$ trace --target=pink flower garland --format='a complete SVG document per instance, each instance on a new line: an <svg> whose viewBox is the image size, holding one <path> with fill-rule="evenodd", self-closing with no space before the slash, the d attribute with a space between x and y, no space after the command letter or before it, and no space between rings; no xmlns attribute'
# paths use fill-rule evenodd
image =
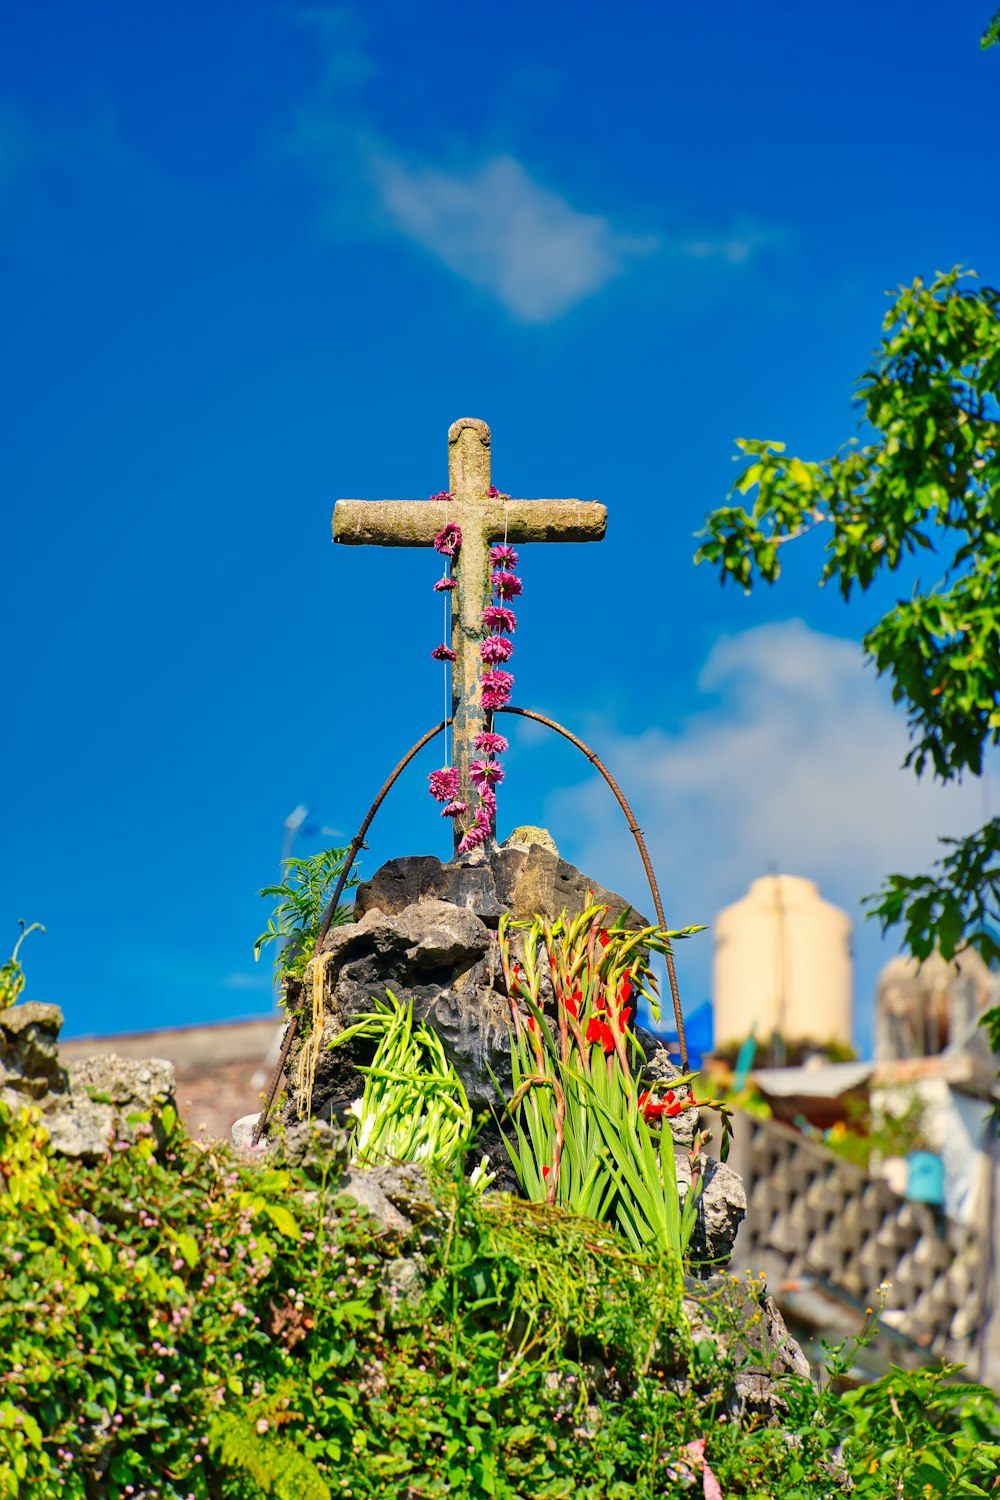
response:
<svg viewBox="0 0 1000 1500"><path fill-rule="evenodd" d="M495 601L482 610L481 620L489 633L480 645L480 657L486 668L482 675L481 706L489 715L508 704L515 677L500 667L510 659L514 648L510 637L516 629L516 617L508 602L522 595L522 582L513 570L518 566L518 552L506 543L491 546L489 557ZM485 844L494 829L496 810L496 786L504 779L504 769L497 758L509 748L507 739L490 728L477 735L473 744L485 756L470 763L470 778L478 793L478 807L458 846L458 854L467 853ZM431 773L428 779L430 794L443 805L442 816L459 817L468 811L467 805L458 795L459 779L457 769L449 766ZM447 522L433 541L435 548L448 560L445 575L432 586L439 593L451 592L458 586L452 572L462 544L461 526ZM455 652L442 642L431 654L433 659L448 663L456 661ZM445 502L453 498L445 491L430 499ZM507 499L491 485L490 498Z"/></svg>

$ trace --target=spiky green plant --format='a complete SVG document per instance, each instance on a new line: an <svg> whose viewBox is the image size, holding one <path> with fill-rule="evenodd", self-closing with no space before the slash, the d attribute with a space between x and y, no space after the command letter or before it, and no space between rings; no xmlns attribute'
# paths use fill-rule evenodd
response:
<svg viewBox="0 0 1000 1500"><path fill-rule="evenodd" d="M525 1196L612 1223L635 1248L683 1256L695 1227L700 1181L697 1160L692 1160L692 1183L682 1205L677 1184L672 1135L663 1121L696 1103L682 1091L693 1075L678 1077L659 1099L639 1085L644 1053L630 1028L638 995L646 996L658 1017L658 998L649 953L669 951L673 940L703 929L695 927L669 932L656 926L630 931L621 919L607 927L607 907L594 904L573 918L517 924L501 919L500 951L511 1008L512 1096L504 1114L514 1136L505 1140ZM512 956L512 929L522 931L520 960Z"/></svg>

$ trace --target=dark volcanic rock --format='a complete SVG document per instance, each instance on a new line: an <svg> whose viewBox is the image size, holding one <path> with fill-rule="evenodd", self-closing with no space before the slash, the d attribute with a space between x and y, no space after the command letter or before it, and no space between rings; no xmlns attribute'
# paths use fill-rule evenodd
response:
<svg viewBox="0 0 1000 1500"><path fill-rule="evenodd" d="M608 905L610 923L630 908L621 897L593 882L549 848L535 844L500 848L484 864L445 864L431 855L390 860L357 890L354 924L330 929L322 955L326 1038L330 1042L390 991L400 1000L413 1001L415 1018L427 1021L438 1034L477 1114L490 1114L498 1099L493 1074L504 1087L510 1082L508 1002L503 983L496 929L504 911L517 921L578 913L591 900ZM341 1119L364 1086L357 1069L370 1063L374 1046L363 1037L331 1049L325 1046L317 1064L310 1112L320 1119ZM297 1118L300 1104L293 1091L286 1117ZM303 1043L298 1043L290 1061L291 1079ZM634 913L635 925L647 925L644 917Z"/></svg>
<svg viewBox="0 0 1000 1500"><path fill-rule="evenodd" d="M377 909L387 916L399 915L416 904L435 899L470 910L494 930L505 910L516 920L531 920L537 915L554 921L565 909L572 914L582 910L589 896L609 907L609 923L631 908L621 897L593 881L549 849L535 843L527 848L519 845L497 849L486 864L443 863L434 856L413 856L390 860L356 890L355 915L358 920ZM634 912L635 926L648 926L646 918Z"/></svg>

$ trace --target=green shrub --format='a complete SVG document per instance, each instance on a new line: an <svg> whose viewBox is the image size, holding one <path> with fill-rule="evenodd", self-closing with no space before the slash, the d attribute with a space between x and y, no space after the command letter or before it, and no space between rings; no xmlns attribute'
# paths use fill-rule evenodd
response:
<svg viewBox="0 0 1000 1500"><path fill-rule="evenodd" d="M988 1392L947 1383L944 1374L897 1375L851 1396L816 1390L807 1379L782 1382L789 1418L779 1426L735 1418L735 1361L706 1340L692 1348L669 1264L634 1250L612 1229L549 1206L478 1193L460 1180L438 1180L408 1211L415 1226L409 1235L389 1234L338 1193L342 1159L313 1152L304 1161L238 1160L226 1149L187 1138L171 1110L133 1146L117 1140L94 1168L50 1157L38 1112L0 1109L0 1496L36 1500L95 1500L144 1494L166 1500L317 1500L382 1496L623 1500L708 1493L711 1472L725 1495L772 1500L831 1500L854 1477L860 1497L988 1493L1000 1459L997 1400Z"/></svg>

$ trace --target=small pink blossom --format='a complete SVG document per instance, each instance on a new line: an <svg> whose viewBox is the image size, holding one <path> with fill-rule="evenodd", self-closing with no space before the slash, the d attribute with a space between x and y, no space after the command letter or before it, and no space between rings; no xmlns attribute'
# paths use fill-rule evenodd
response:
<svg viewBox="0 0 1000 1500"><path fill-rule="evenodd" d="M475 748L494 755L501 754L507 751L509 747L507 739L499 733L483 731L476 736L474 742Z"/></svg>
<svg viewBox="0 0 1000 1500"><path fill-rule="evenodd" d="M467 811L467 803L459 799L454 799L446 804L442 809L441 816L446 816L454 818L463 814Z"/></svg>
<svg viewBox="0 0 1000 1500"><path fill-rule="evenodd" d="M498 784L504 779L504 768L496 761L492 760L486 761L476 760L471 762L469 769L470 778L474 785L480 789L484 786L493 786Z"/></svg>
<svg viewBox="0 0 1000 1500"><path fill-rule="evenodd" d="M458 847L458 853L463 854L481 846L485 843L489 833L488 827L483 827L477 820L465 833Z"/></svg>
<svg viewBox="0 0 1000 1500"><path fill-rule="evenodd" d="M457 588L457 580L449 577L443 577L433 584L434 591L439 592L450 592Z"/></svg>
<svg viewBox="0 0 1000 1500"><path fill-rule="evenodd" d="M491 546L489 557L491 564L504 566L512 569L517 567L519 558L517 552L514 548L504 544Z"/></svg>
<svg viewBox="0 0 1000 1500"><path fill-rule="evenodd" d="M451 522L446 525L436 536L433 544L436 550L446 556L454 558L461 547L462 537L461 527L457 523Z"/></svg>
<svg viewBox="0 0 1000 1500"><path fill-rule="evenodd" d="M497 803L496 792L486 783L480 790L479 794L481 805L489 811L491 818L495 818Z"/></svg>
<svg viewBox="0 0 1000 1500"><path fill-rule="evenodd" d="M438 801L444 803L450 802L457 794L459 786L459 771L453 767L445 767L430 773L428 778L430 794Z"/></svg>
<svg viewBox="0 0 1000 1500"><path fill-rule="evenodd" d="M442 491L429 497L431 502L450 502L453 498L451 493L446 491Z"/></svg>
<svg viewBox="0 0 1000 1500"><path fill-rule="evenodd" d="M446 645L442 643L431 652L432 659L443 662L455 662L457 658L456 652Z"/></svg>
<svg viewBox="0 0 1000 1500"><path fill-rule="evenodd" d="M520 596L522 592L522 582L514 573L501 569L495 569L491 574L491 579L494 591L502 599L510 599Z"/></svg>
<svg viewBox="0 0 1000 1500"><path fill-rule="evenodd" d="M514 648L513 643L509 638L495 633L482 642L480 648L480 655L483 662L489 664L496 664L506 662L512 654Z"/></svg>
<svg viewBox="0 0 1000 1500"><path fill-rule="evenodd" d="M484 710L492 711L508 703L514 679L512 674L496 669L492 669L483 673L481 703Z"/></svg>
<svg viewBox="0 0 1000 1500"><path fill-rule="evenodd" d="M512 634L516 628L516 617L513 610L505 606L492 604L483 609L481 616L482 621L488 630L505 631Z"/></svg>

